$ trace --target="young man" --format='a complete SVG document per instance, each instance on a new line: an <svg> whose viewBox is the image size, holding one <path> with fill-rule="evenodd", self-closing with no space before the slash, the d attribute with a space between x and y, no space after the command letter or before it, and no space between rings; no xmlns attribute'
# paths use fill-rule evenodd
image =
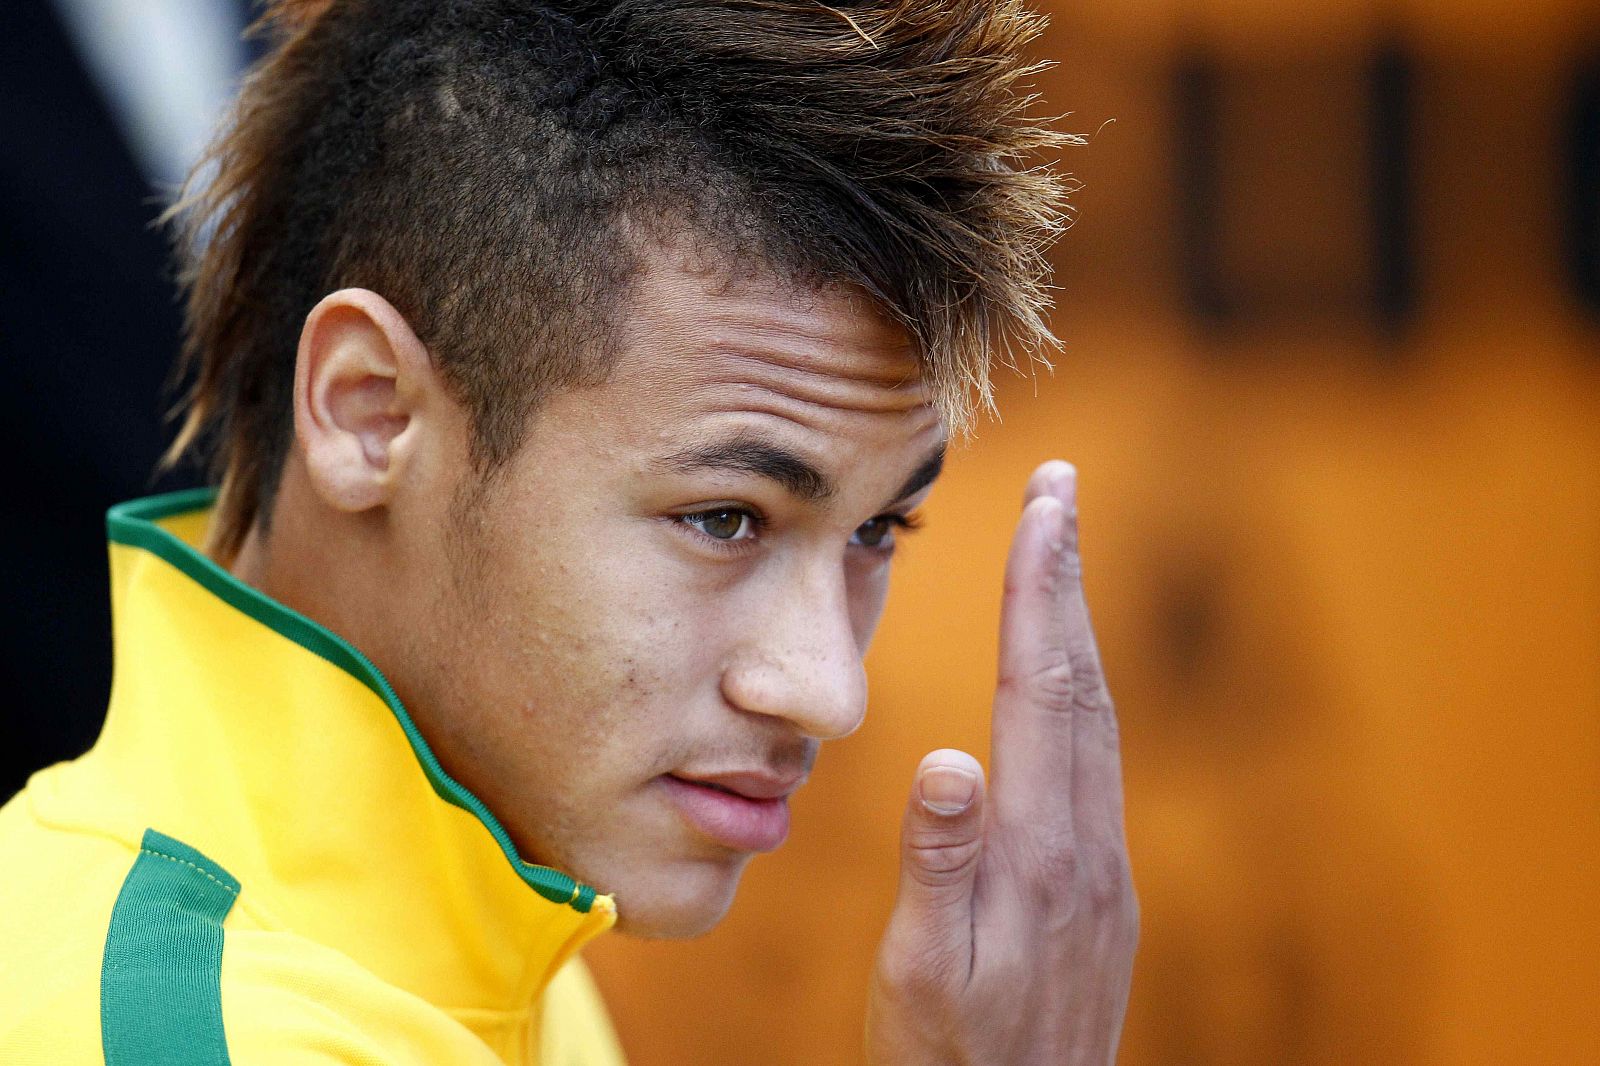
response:
<svg viewBox="0 0 1600 1066"><path fill-rule="evenodd" d="M1044 343L1043 252L1059 223L1060 184L1018 160L1058 138L1031 125L1015 88L1037 20L1012 0L908 0L827 7L808 0L284 2L267 14L281 42L246 86L211 182L190 205L190 356L198 372L182 443L212 450L221 491L139 501L111 512L117 667L107 727L93 752L40 774L2 812L0 1044L5 1062L617 1063L615 1041L575 953L610 925L642 936L695 936L722 918L751 855L778 847L820 742L855 730L866 708L861 659L883 604L893 544L927 496L949 439L986 400L993 348ZM1137 923L1123 837L1117 735L1078 581L1073 468L1055 461L1034 473L1008 567L991 791L972 756L944 749L923 760L906 809L901 889L868 998L868 1060L874 1063L1109 1063L1125 1009Z"/></svg>

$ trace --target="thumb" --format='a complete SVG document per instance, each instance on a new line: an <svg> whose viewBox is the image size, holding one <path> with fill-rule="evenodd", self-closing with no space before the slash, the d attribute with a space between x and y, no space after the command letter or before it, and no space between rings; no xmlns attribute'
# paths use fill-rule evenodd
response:
<svg viewBox="0 0 1600 1066"><path fill-rule="evenodd" d="M953 749L937 749L921 761L905 815L902 834L901 878L895 918L901 921L909 920L925 937L947 927L953 935L970 936L972 892L982 845L984 778L982 767L972 755Z"/></svg>

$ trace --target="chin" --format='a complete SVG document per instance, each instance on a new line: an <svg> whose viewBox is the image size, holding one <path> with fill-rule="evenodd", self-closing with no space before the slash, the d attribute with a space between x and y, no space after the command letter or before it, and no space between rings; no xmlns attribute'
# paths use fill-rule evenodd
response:
<svg viewBox="0 0 1600 1066"><path fill-rule="evenodd" d="M743 869L751 856L744 856L731 863L685 863L634 877L622 877L608 883L617 903L618 917L616 931L632 936L653 939L687 939L707 934L725 917L732 904Z"/></svg>

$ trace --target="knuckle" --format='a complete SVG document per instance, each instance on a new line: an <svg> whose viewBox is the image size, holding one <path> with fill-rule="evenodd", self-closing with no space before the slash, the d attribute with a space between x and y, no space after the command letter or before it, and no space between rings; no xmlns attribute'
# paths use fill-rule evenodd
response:
<svg viewBox="0 0 1600 1066"><path fill-rule="evenodd" d="M1117 710L1106 684L1106 677L1095 655L1086 655L1071 664L1076 686L1072 696L1072 709L1100 720L1114 728L1117 723Z"/></svg>
<svg viewBox="0 0 1600 1066"><path fill-rule="evenodd" d="M1058 846L1038 846L1021 866L1020 877L1024 890L1029 897L1048 907L1073 899L1080 872L1080 859L1075 849L1068 844Z"/></svg>
<svg viewBox="0 0 1600 1066"><path fill-rule="evenodd" d="M1085 916L1097 923L1120 924L1128 919L1137 927L1138 905L1126 852L1121 848L1039 847L1025 861L1019 874L1024 890L1045 912L1074 920Z"/></svg>
<svg viewBox="0 0 1600 1066"><path fill-rule="evenodd" d="M1138 918L1138 904L1126 851L1119 848L1105 848L1086 858L1083 875L1079 887L1079 905L1096 924L1137 934Z"/></svg>
<svg viewBox="0 0 1600 1066"><path fill-rule="evenodd" d="M1048 711L1066 713L1073 708L1075 686L1074 670L1066 660L1049 663L1030 672L1011 676L1002 680L1002 685L1015 691L1029 703Z"/></svg>
<svg viewBox="0 0 1600 1066"><path fill-rule="evenodd" d="M1105 677L1097 656L1092 649L1071 651L1031 670L1018 670L1000 677L1000 689L1014 693L1029 703L1049 712L1065 713L1076 711L1105 716L1109 716L1113 708Z"/></svg>
<svg viewBox="0 0 1600 1066"><path fill-rule="evenodd" d="M1077 651L1069 656L1071 674L1073 678L1072 709L1088 713L1106 715L1113 709L1104 673L1098 655L1091 649Z"/></svg>
<svg viewBox="0 0 1600 1066"><path fill-rule="evenodd" d="M1081 875L1081 860L1076 851L1066 851L1047 855L1037 866L1036 880L1038 887L1047 890L1053 897L1070 893L1071 889L1079 880Z"/></svg>
<svg viewBox="0 0 1600 1066"><path fill-rule="evenodd" d="M914 836L907 840L909 872L913 878L930 887L946 885L962 876L977 858L981 845L979 840L972 838L953 839L941 836Z"/></svg>

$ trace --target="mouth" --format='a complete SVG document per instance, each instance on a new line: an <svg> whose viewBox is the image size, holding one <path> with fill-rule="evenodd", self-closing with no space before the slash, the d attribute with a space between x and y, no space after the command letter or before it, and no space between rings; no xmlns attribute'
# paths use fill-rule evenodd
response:
<svg viewBox="0 0 1600 1066"><path fill-rule="evenodd" d="M751 798L714 782L704 781L697 781L681 778L676 779L688 784L690 784L720 792L729 795L735 795L744 798Z"/></svg>
<svg viewBox="0 0 1600 1066"><path fill-rule="evenodd" d="M770 852L780 846L787 837L790 821L787 797L799 785L799 781L787 782L755 775L718 775L718 779L689 778L667 773L659 778L668 800L691 829L715 843L736 852Z"/></svg>

